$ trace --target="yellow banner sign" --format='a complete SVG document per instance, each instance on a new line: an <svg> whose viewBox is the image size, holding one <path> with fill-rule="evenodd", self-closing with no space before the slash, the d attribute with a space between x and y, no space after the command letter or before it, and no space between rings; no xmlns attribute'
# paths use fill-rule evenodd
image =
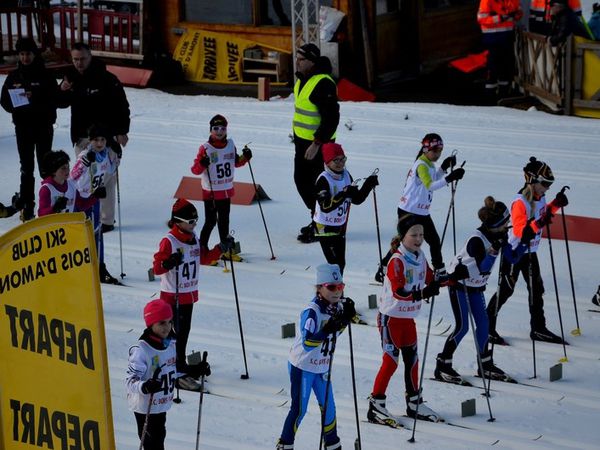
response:
<svg viewBox="0 0 600 450"><path fill-rule="evenodd" d="M25 223L0 237L0 368L0 448L14 450L39 448L52 449L115 450L108 372L108 363L93 228L83 213L50 215Z"/></svg>

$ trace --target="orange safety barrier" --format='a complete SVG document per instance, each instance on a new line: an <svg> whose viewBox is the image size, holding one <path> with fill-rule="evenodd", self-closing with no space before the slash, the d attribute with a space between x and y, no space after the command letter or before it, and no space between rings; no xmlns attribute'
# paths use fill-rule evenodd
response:
<svg viewBox="0 0 600 450"><path fill-rule="evenodd" d="M360 87L346 79L343 78L337 83L338 97L340 101L364 101L373 102L376 98L374 94Z"/></svg>
<svg viewBox="0 0 600 450"><path fill-rule="evenodd" d="M486 50L481 53L477 54L471 54L465 57L453 60L448 65L464 73L470 73L475 71L481 69L485 68L487 64L488 51Z"/></svg>
<svg viewBox="0 0 600 450"><path fill-rule="evenodd" d="M235 193L231 200L232 204L241 205L251 205L258 195L259 200L271 200L259 184L256 185L256 192L252 183L238 182L234 182ZM181 180L179 185L174 195L174 198L184 198L190 200L204 201L209 199L204 199L200 178L184 176Z"/></svg>
<svg viewBox="0 0 600 450"><path fill-rule="evenodd" d="M130 67L107 65L107 70L115 75L124 86L145 88L148 84L153 72L152 70Z"/></svg>
<svg viewBox="0 0 600 450"><path fill-rule="evenodd" d="M567 236L570 241L574 241L600 244L600 218L594 218L582 216L565 215L565 219L567 227ZM560 239L564 240L564 229L561 214L557 214L553 219L553 223L550 225L551 239ZM544 228L542 236L547 238L547 228Z"/></svg>

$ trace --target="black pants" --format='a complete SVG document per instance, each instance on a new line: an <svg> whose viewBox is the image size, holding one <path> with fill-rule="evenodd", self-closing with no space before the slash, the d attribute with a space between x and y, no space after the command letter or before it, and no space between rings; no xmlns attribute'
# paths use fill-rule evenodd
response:
<svg viewBox="0 0 600 450"><path fill-rule="evenodd" d="M398 208L397 213L399 219L407 215L411 215L418 219L418 223L422 225L424 229L424 239L427 243L429 245L431 257L431 262L434 269L438 269L444 267L443 257L441 250L441 241L430 215L423 216L410 213Z"/></svg>
<svg viewBox="0 0 600 450"><path fill-rule="evenodd" d="M311 213L312 218L316 203L315 183L318 177L323 170L323 159L321 151L318 152L313 160L306 160L304 157L305 152L312 142L295 136L294 141L295 146L294 169L294 179L297 190L303 201Z"/></svg>
<svg viewBox="0 0 600 450"><path fill-rule="evenodd" d="M488 76L487 83L506 82L511 82L514 74L514 31L507 31L496 33L483 33L483 46L489 51L487 64Z"/></svg>
<svg viewBox="0 0 600 450"><path fill-rule="evenodd" d="M520 272L526 282L529 295L529 300L530 322L531 330L542 330L546 328L546 323L544 313L544 303L543 298L544 290L543 281L541 277L537 253L530 253L531 258L532 286L530 285L529 268L529 254L525 254L517 263L513 265L504 258L501 260L500 273L502 277L499 292L499 299L496 293L491 298L487 308L490 334L496 331L497 312L499 312L502 306L512 295Z"/></svg>
<svg viewBox="0 0 600 450"><path fill-rule="evenodd" d="M35 179L34 175L35 163L35 159L37 159L38 170L41 177L41 165L45 154L51 151L53 136L53 125L49 124L43 125L29 124L26 126L21 125L15 126L16 138L20 161L20 169L21 173L20 182L20 195L27 211L33 213L35 201Z"/></svg>
<svg viewBox="0 0 600 450"><path fill-rule="evenodd" d="M343 273L346 261L345 260L345 254L346 242L345 235L334 235L330 236L320 236L319 240L324 256L329 264L337 264L340 268L341 275Z"/></svg>
<svg viewBox="0 0 600 450"><path fill-rule="evenodd" d="M146 435L144 441L144 450L164 450L164 443L166 436L166 412L148 415L148 423L146 431ZM134 412L137 424L138 431L138 435L141 441L146 414Z"/></svg>
<svg viewBox="0 0 600 450"><path fill-rule="evenodd" d="M205 217L205 222L200 234L200 243L201 247L208 247L208 243L213 229L217 224L220 240L222 243L229 234L229 221L231 200L227 199L217 200L213 201L209 199L204 201Z"/></svg>
<svg viewBox="0 0 600 450"><path fill-rule="evenodd" d="M186 362L186 349L191 327L193 308L193 304L186 304L182 305L180 304L178 308L179 311L177 315L177 305L172 305L175 332L177 337L176 342L177 366L177 370L181 372L185 372Z"/></svg>

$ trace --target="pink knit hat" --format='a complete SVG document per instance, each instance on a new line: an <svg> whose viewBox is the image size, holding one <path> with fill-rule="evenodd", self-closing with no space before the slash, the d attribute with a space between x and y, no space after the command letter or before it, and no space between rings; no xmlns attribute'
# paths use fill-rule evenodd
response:
<svg viewBox="0 0 600 450"><path fill-rule="evenodd" d="M144 308L144 318L146 326L149 327L155 323L166 320L172 319L173 315L172 309L170 305L161 299L155 299L146 304Z"/></svg>

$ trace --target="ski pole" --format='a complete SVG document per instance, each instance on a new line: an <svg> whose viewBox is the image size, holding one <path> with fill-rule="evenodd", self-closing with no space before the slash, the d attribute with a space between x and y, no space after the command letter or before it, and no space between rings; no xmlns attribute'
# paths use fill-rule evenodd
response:
<svg viewBox="0 0 600 450"><path fill-rule="evenodd" d="M147 409L143 427L141 435L140 442L139 450L143 450L143 447L147 430L152 403L153 401L154 393L151 393L150 396ZM155 369L153 373L152 379L157 380L159 375L162 368L166 364L163 364Z"/></svg>
<svg viewBox="0 0 600 450"><path fill-rule="evenodd" d="M124 272L123 252L122 235L122 225L121 206L120 193L119 170L117 166L116 173L116 180L117 202L118 221L119 239L120 263L121 272L120 276L122 280L126 275Z"/></svg>
<svg viewBox="0 0 600 450"><path fill-rule="evenodd" d="M267 238L271 253L271 260L275 260L276 258L274 254L267 226L262 207L257 187L253 173L252 166L250 160L248 160L248 165L252 180L255 192L255 194L258 204L261 216L265 230ZM245 144L244 150L248 148Z"/></svg>
<svg viewBox="0 0 600 450"><path fill-rule="evenodd" d="M325 395L322 412L321 413L321 432L320 437L319 450L322 450L324 440L326 415L329 398L329 390L331 386L331 378L332 366L334 354L336 348L337 336L337 331L334 331L331 340L331 348L329 354L330 358L326 384Z"/></svg>
<svg viewBox="0 0 600 450"><path fill-rule="evenodd" d="M456 191L456 187L458 183L458 180L452 182L451 187L451 198L446 218L441 239L439 244L443 245L444 240L448 225L450 217L451 212L453 213L454 209L455 195ZM466 161L463 161L460 167L461 169L465 165ZM451 173L453 172L454 166L451 166ZM454 242L454 248L456 249L456 242ZM451 154L455 155L456 150ZM454 215L453 217L453 227L454 225Z"/></svg>
<svg viewBox="0 0 600 450"><path fill-rule="evenodd" d="M205 375L202 375L201 380L201 384L199 402L198 415L197 428L196 441L196 445L195 449L198 450L199 446L200 429L201 423L201 416L203 401L204 391ZM204 351L202 357L202 363L206 362L207 358L207 351Z"/></svg>
<svg viewBox="0 0 600 450"><path fill-rule="evenodd" d="M174 321L175 329L175 334L177 335L179 331L179 261L175 267L175 279L176 283L175 290L175 323ZM176 388L177 394L173 401L174 403L178 404L182 402L179 391L178 385ZM178 248L176 253L183 253L183 248Z"/></svg>
<svg viewBox="0 0 600 450"><path fill-rule="evenodd" d="M550 257L553 277L554 286L556 295L557 307L562 340L563 350L564 357L559 359L559 362L568 362L568 359L566 351L566 344L565 340L561 310L558 289L553 253L551 235L550 229L550 225L549 221L546 225L547 235L550 253Z"/></svg>
<svg viewBox="0 0 600 450"><path fill-rule="evenodd" d="M431 327L432 317L435 301L435 296L432 296L430 304L430 310L428 318L428 323L426 335L426 338L423 355L423 362L421 366L421 371L418 390L418 395L411 437L407 442L415 443L415 436L418 413L419 405L421 401L422 387L425 370L425 365L428 346L430 334Z"/></svg>
<svg viewBox="0 0 600 450"><path fill-rule="evenodd" d="M374 208L376 225L377 239L378 244L379 262L380 266L383 260L382 251L381 241L380 228L378 214L378 209L376 192L376 188L374 186L373 191ZM377 167L373 173L374 176L378 173L379 169Z"/></svg>
<svg viewBox="0 0 600 450"><path fill-rule="evenodd" d="M575 336L581 336L581 331L578 316L578 312L577 308L575 290L572 268L570 253L569 243L567 230L566 219L564 211L564 207L561 207L562 220L564 237L566 249L569 272L572 295L576 321L577 328L571 331L571 334ZM570 189L570 186L565 186L559 191L563 194L566 189Z"/></svg>
<svg viewBox="0 0 600 450"><path fill-rule="evenodd" d="M233 254L231 253L231 249L229 249L229 254L231 271L234 294L236 305L238 322L240 334L241 344L243 354L243 358L245 369L245 373L240 376L241 379L249 379L248 367L247 363L245 347L241 316L237 287L235 276L234 266L233 259Z"/></svg>
<svg viewBox="0 0 600 450"><path fill-rule="evenodd" d="M498 255L499 262L498 280L497 287L495 295L494 316L494 331L496 327L498 311L499 307L501 286L503 277L502 264L503 266L503 253L504 251L502 247ZM493 358L495 344L492 340L490 352L490 356ZM488 390L488 396L490 391L491 381L491 372L487 382ZM482 371L482 377L484 375Z"/></svg>
<svg viewBox="0 0 600 450"><path fill-rule="evenodd" d="M471 306L470 299L467 287L463 280L462 285L468 312L470 325L472 332L476 351L477 361L481 375L488 409L490 418L489 416L488 422L496 421L492 413L490 401L489 386L486 382L485 373L483 368L483 364L481 354L481 349L480 349L475 329L475 322ZM461 265L461 259L459 256L458 260ZM458 296L458 290L457 292L457 298Z"/></svg>
<svg viewBox="0 0 600 450"><path fill-rule="evenodd" d="M533 279L532 268L533 266L532 261L531 244L529 241L528 246L528 269L529 291L529 306L531 310L533 303ZM535 339L532 338L532 345L533 367L533 376L530 378L537 378L536 362Z"/></svg>
<svg viewBox="0 0 600 450"><path fill-rule="evenodd" d="M350 358L351 374L353 394L355 414L355 418L357 431L357 440L355 446L355 450L361 450L362 446L360 430L360 426L358 410L357 395L354 361L352 333L351 320L348 324L348 332L350 352Z"/></svg>

